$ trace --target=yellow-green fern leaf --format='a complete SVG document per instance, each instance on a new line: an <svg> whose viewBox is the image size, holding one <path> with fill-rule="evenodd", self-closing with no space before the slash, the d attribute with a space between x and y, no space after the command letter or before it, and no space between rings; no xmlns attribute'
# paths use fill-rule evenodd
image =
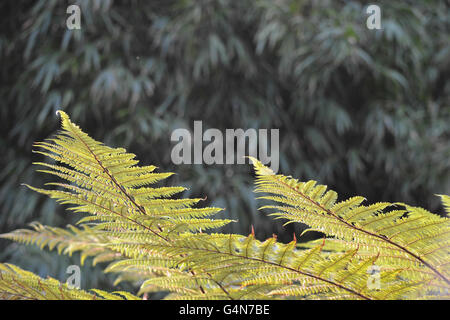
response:
<svg viewBox="0 0 450 320"><path fill-rule="evenodd" d="M139 298L129 293L123 294L120 292L110 293L100 290L95 289L87 291L71 287L52 278L43 279L29 271L26 271L16 266L9 264L0 264L0 299L7 300L133 300Z"/></svg>
<svg viewBox="0 0 450 320"><path fill-rule="evenodd" d="M421 295L426 296L450 289L450 222L448 218L433 214L423 209L410 206L400 203L378 203L370 205L362 205L365 199L361 197L354 197L337 203L337 194L323 185L318 185L316 181L301 182L296 179L272 172L256 159L252 158L257 176L255 192L268 194L260 198L278 203L261 207L276 210L272 215L293 222L299 222L307 224L311 230L320 231L333 239L327 240L327 250L334 252L358 248L357 256L361 259L377 255L379 264L383 267L398 268L403 271L402 276L408 279L411 288L417 288L424 281L428 284L421 287ZM307 247L313 247L321 241L318 240ZM443 196L444 205L447 198Z"/></svg>

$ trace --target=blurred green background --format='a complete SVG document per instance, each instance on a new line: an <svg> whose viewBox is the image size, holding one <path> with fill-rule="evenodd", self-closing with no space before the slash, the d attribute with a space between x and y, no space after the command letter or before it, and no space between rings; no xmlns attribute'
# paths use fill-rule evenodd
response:
<svg viewBox="0 0 450 320"><path fill-rule="evenodd" d="M450 193L450 6L448 1L376 1L382 12L382 30L369 30L366 26L366 1L260 0L107 1L61 1L57 0L17 1L5 0L0 3L1 110L0 145L0 232L11 231L35 220L54 226L63 226L76 220L53 201L22 187L21 182L40 187L49 179L30 164L43 158L32 153L32 143L50 137L60 126L55 110L62 109L92 137L114 147L123 147L136 154L143 164L156 164L161 170L178 173L168 183L189 187L185 196L208 196L204 204L227 208L221 216L240 220L222 231L248 234L252 223L260 240L276 232L282 241L291 241L293 232L302 228L273 221L257 210L259 205L253 193L253 174L249 165L173 165L169 157L174 144L170 142L171 131L181 127L193 128L193 120L203 120L203 128L280 129L280 172L303 180L315 179L337 191L341 198L362 194L371 203L379 201L402 201L444 214L435 194ZM16 263L26 269L65 280L67 264L79 264L79 257L59 257L54 254L2 240L0 244L0 261ZM89 261L82 274L82 287L111 288L111 276L102 276L100 268L92 268ZM81 30L66 29L67 7L77 3L81 9Z"/></svg>

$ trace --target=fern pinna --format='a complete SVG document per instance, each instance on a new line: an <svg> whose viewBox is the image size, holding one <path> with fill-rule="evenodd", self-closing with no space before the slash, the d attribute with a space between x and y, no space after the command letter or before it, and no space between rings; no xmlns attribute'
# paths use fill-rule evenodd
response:
<svg viewBox="0 0 450 320"><path fill-rule="evenodd" d="M62 229L33 223L29 229L17 230L0 236L8 239L58 250L62 254L81 253L81 263L90 256L94 263L109 262L104 271L118 273L116 283L123 281L137 282L141 285L137 296L124 292L108 293L96 290L86 291L68 287L52 279L45 280L12 265L0 264L0 297L5 299L136 299L144 293L168 291L167 299L269 299L273 298L328 299L374 299L449 298L449 220L435 215L425 210L400 203L381 203L365 206L362 197L356 197L337 203L337 194L314 181L300 182L293 178L275 174L256 159L252 159L257 176L256 191L264 193L262 198L276 203L262 207L275 210L276 218L287 219L287 223L301 222L324 234L326 238L299 244L296 239L286 244L278 242L275 236L264 241L256 240L253 231L249 236L215 233L209 231L227 225L231 220L215 218L222 209L196 206L202 199L174 199L173 196L185 190L181 187L153 187L172 173L155 173L155 166L139 166L134 155L121 148L110 148L92 139L70 120L65 112L59 111L62 121L62 130L55 138L36 144L36 152L56 161L52 163L37 162L43 168L39 171L58 177L66 182L48 183L53 189L30 188L55 199L81 215L77 225ZM379 287L368 285L372 278L368 271L373 265L379 268ZM444 207L449 210L450 205L449 196L442 196Z"/></svg>

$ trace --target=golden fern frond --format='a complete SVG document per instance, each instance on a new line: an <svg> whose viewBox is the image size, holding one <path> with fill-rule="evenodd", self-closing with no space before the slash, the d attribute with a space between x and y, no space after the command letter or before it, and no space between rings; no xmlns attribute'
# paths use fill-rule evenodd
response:
<svg viewBox="0 0 450 320"><path fill-rule="evenodd" d="M120 259L122 257L120 253L112 251L105 246L111 241L105 234L85 225L80 229L68 224L67 229L45 226L37 222L30 223L31 229L21 229L15 230L9 233L1 234L0 238L4 238L28 245L33 244L37 245L41 250L46 247L50 250L56 249L59 254L66 254L70 256L75 252L80 252L81 265L83 265L86 258L94 256L93 265L95 266L97 263Z"/></svg>
<svg viewBox="0 0 450 320"><path fill-rule="evenodd" d="M447 215L450 215L450 196L446 195L437 195L442 198L441 199L443 205L446 211Z"/></svg>
<svg viewBox="0 0 450 320"><path fill-rule="evenodd" d="M165 276L170 272L175 272L176 270L169 269L172 265L171 260L166 258L157 257L156 252L142 259L129 259L133 256L127 256L119 252L119 250L113 250L108 246L114 243L119 243L124 239L127 241L138 241L144 244L147 233L133 232L117 232L121 237L114 236L115 233L93 227L82 225L81 229L68 225L66 229L52 227L41 225L38 221L31 224L32 229L21 229L8 233L0 235L1 238L9 239L20 243L37 245L42 249L46 247L50 250L56 249L59 254L64 254L71 255L76 252L80 252L80 262L82 266L88 257L93 257L92 266L104 262L111 262L109 266L105 269L105 272L114 272L120 274L114 283L117 284L123 281L140 282L153 277L158 277L162 272Z"/></svg>
<svg viewBox="0 0 450 320"><path fill-rule="evenodd" d="M33 230L17 230L1 237L28 244L33 243L51 250L56 247L59 253L70 254L77 251L81 252L81 264L87 257L94 256L93 263L121 260L127 258L133 261L135 251L112 250L105 245L134 241L140 243L147 243L153 236L168 242L179 233L200 231L220 227L231 221L222 219L209 219L222 209L215 208L193 208L201 199L171 199L170 197L185 190L183 187L149 187L148 185L169 177L172 173L154 173L155 166L138 167L135 155L128 153L122 148L110 148L92 139L73 123L64 112L59 111L62 122L62 131L55 137L45 142L34 144L40 149L36 152L57 160L58 164L39 162L35 163L45 168L39 171L64 179L67 183L55 182L47 184L61 190L47 190L29 186L31 189L54 198L60 203L72 205L71 210L91 214L79 220L80 229L69 225L69 230L44 226L37 223L32 225ZM163 274L176 273L176 269L164 268L156 262L162 259L156 251L146 255L143 263L136 260L125 268L120 264L106 269L120 274L115 283L125 280L134 281L143 281Z"/></svg>
<svg viewBox="0 0 450 320"><path fill-rule="evenodd" d="M264 299L288 296L303 298L313 296L324 298L380 299L383 291L374 290L367 285L370 276L367 272L367 268L375 263L377 256L361 259L355 259L357 249L326 256L321 254L322 244L310 250L297 250L295 240L288 244L278 243L274 237L263 242L256 240L253 234L248 236L217 234L191 234L185 233L168 243L158 239L153 239L147 243L121 243L110 245L125 251L127 256L134 255L145 266L155 266L155 262L147 263L144 258L149 252L161 255L160 265L163 273L167 272L166 276L154 277L145 281L141 287L140 293L151 291L168 290L173 293L168 298L188 299ZM389 270L380 275L384 286L398 289L385 295L383 299L397 299L423 283L413 284L399 279L398 275L401 270ZM125 260L115 263L115 265L128 265ZM136 261L130 261L130 265L135 266Z"/></svg>
<svg viewBox="0 0 450 320"><path fill-rule="evenodd" d="M7 300L139 300L141 299L127 292L121 292L121 291L110 293L101 290L93 289L91 292L71 287L52 278L43 279L31 272L22 269L16 266L9 264L0 264L0 299Z"/></svg>
<svg viewBox="0 0 450 320"><path fill-rule="evenodd" d="M180 232L201 230L220 227L230 222L230 220L206 219L222 210L218 208L193 208L201 199L171 199L169 198L185 189L181 187L170 187L152 188L147 186L169 177L173 173L154 173L155 166L139 167L134 154L128 153L123 148L111 148L91 138L76 125L72 123L66 113L58 111L62 121L62 131L54 138L47 141L35 144L39 149L37 153L43 154L55 160L61 164L35 163L46 168L39 171L54 175L67 181L67 183L50 183L53 187L57 187L62 190L47 190L39 188L29 187L32 189L56 199L60 203L73 205L71 209L78 212L86 212L96 217L100 221L104 222L103 227L113 229L117 228L147 232L151 236L156 236L167 240L172 235Z"/></svg>
<svg viewBox="0 0 450 320"><path fill-rule="evenodd" d="M39 148L36 152L57 160L57 164L40 162L35 163L45 168L39 171L64 179L66 183L56 182L47 184L60 190L48 190L27 186L31 189L54 198L60 203L72 205L71 210L91 214L79 220L81 229L69 225L69 230L44 226L37 223L32 225L34 230L17 230L1 237L28 244L35 243L42 248L47 246L51 250L56 247L59 253L70 254L77 251L81 252L81 264L87 257L94 256L93 263L128 259L128 265L120 264L110 265L106 271L120 273L116 283L126 280L133 281L142 281L165 274L178 272L172 268L163 268L160 262L162 258L157 252L147 253L142 261L134 260L136 252L128 250L111 250L107 245L129 242L145 243L154 237L169 242L180 233L200 231L225 225L231 220L209 218L221 210L217 208L193 208L201 199L170 199L186 189L182 187L149 187L148 185L169 177L173 173L154 173L155 166L138 167L134 155L121 148L110 148L92 139L73 123L64 112L58 111L62 121L62 131L55 137L45 142L34 144Z"/></svg>
<svg viewBox="0 0 450 320"><path fill-rule="evenodd" d="M339 251L358 247L358 257L363 258L378 255L380 265L403 269L403 276L408 278L411 283L421 283L425 281L427 285L422 288L421 295L440 294L446 294L450 288L449 258L450 242L450 223L448 218L438 216L423 209L409 206L404 204L378 203L366 206L362 205L364 197L355 197L337 203L337 193L322 185L317 185L317 181L300 182L294 178L275 174L256 159L252 158L257 175L256 192L269 194L259 198L277 202L280 205L268 205L261 208L276 209L272 215L293 222L299 222L307 224L313 230L322 232L326 235L335 238L327 240L328 250ZM311 248L318 242L310 244Z"/></svg>

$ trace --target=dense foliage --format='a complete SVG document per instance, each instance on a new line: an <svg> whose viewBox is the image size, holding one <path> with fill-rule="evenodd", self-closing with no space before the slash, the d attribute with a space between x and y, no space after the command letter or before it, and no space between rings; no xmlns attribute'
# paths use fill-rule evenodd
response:
<svg viewBox="0 0 450 320"><path fill-rule="evenodd" d="M313 178L331 186L343 196L363 194L373 201L401 201L435 210L439 204L433 194L449 193L450 119L450 44L448 40L450 11L445 1L376 1L382 8L382 31L367 30L364 1L319 1L281 0L235 1L231 0L137 1L79 1L82 13L82 30L69 31L65 26L69 1L41 0L32 2L2 1L0 7L5 16L0 23L1 88L0 185L0 231L10 230L33 220L62 226L73 220L59 214L55 205L20 186L22 182L40 186L46 181L32 170L31 161L42 159L30 152L32 143L45 138L56 129L53 113L61 107L94 137L114 146L125 146L145 163L157 163L166 170L179 173L172 182L189 188L185 196L207 195L211 205L227 208L228 219L240 219L228 231L246 234L253 223L258 238L277 232L283 241L291 241L292 225L284 237L281 224L274 226L266 219L256 219L257 205L252 193L252 179L248 166L219 166L183 165L175 167L170 160L170 132L179 127L192 128L194 120L202 120L206 128L280 128L280 170L306 180ZM24 256L22 249L1 243L2 258L34 267L40 274L50 273L65 277L60 260L48 255L45 264L31 252Z"/></svg>

